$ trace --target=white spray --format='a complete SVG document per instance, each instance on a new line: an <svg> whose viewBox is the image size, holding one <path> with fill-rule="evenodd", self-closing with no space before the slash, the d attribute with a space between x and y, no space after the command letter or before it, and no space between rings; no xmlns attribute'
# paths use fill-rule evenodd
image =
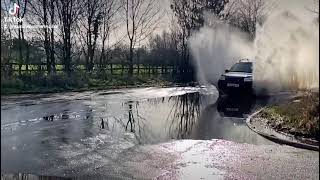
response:
<svg viewBox="0 0 320 180"><path fill-rule="evenodd" d="M314 17L304 17L299 15L296 10L294 14L289 10L279 8L276 12L272 13L261 27L257 27L255 42L248 41L246 35L232 27L218 21L212 16L206 16L207 24L191 37L189 43L193 57L193 62L196 67L199 82L215 84L222 73L233 64L241 58L252 58L254 62L254 87L258 92L262 89L270 91L278 91L291 89L307 89L319 87L319 24L312 21ZM304 15L308 12L303 6L301 12L305 11Z"/></svg>
<svg viewBox="0 0 320 180"><path fill-rule="evenodd" d="M303 89L319 88L319 28L317 23L305 21L288 11L284 11L269 17L262 27L257 28L255 43L254 47L255 53L254 76L256 89L258 90L268 84L268 90L271 91Z"/></svg>
<svg viewBox="0 0 320 180"><path fill-rule="evenodd" d="M248 39L247 35L241 32L237 29L222 22L216 19L215 16L207 14L205 19L211 22L207 22L205 26L202 28L190 38L189 43L194 64L196 66L198 79L199 82L205 84L205 83L216 84L219 77L223 72L238 60L242 58L249 58L253 56L252 45Z"/></svg>

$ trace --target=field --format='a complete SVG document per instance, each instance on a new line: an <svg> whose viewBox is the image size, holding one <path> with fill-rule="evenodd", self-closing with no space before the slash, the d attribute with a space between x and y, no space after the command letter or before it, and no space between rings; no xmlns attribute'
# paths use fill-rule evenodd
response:
<svg viewBox="0 0 320 180"><path fill-rule="evenodd" d="M45 65L28 65L28 71L25 64L21 66L21 70L19 73L19 65L12 65L12 75L7 77L3 76L1 78L1 93L3 94L26 93L57 92L73 90L77 90L104 89L124 87L157 86L161 86L171 84L175 81L173 74L173 68L169 66L168 67L152 66L153 67L139 66L135 65L132 78L128 75L128 67L119 64L115 64L102 69L96 66L92 72L85 71L85 65L80 65L76 66L71 74L67 75L63 70L63 65L56 65L56 73L48 75Z"/></svg>

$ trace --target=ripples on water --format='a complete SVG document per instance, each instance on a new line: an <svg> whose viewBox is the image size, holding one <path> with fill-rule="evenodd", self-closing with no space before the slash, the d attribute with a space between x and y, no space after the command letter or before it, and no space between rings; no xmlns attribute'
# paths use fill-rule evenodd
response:
<svg viewBox="0 0 320 180"><path fill-rule="evenodd" d="M43 132L41 136L53 136L60 137L65 142L83 139L96 134L103 133L108 133L116 137L132 137L135 143L142 144L146 144L164 142L173 139L211 139L215 138L258 144L260 138L253 134L245 125L245 117L254 109L261 106L267 102L246 97L242 98L218 98L218 94L215 88L206 88L185 87L181 88L155 88L133 89L128 91L122 90L106 92L95 92L56 94L33 99L24 97L21 101L14 101L18 99L5 99L2 107L1 122L2 137L9 133L13 133L17 135L23 132L38 133Z"/></svg>
<svg viewBox="0 0 320 180"><path fill-rule="evenodd" d="M1 158L2 172L27 172L39 174L54 175L65 173L71 175L91 173L80 169L84 167L91 167L93 162L99 162L100 166L107 166L111 162L119 162L119 158L126 159L122 154L132 147L143 144L154 144L171 141L175 139L201 139L205 140L216 139L224 139L241 143L262 144L270 144L270 142L251 131L245 124L245 117L252 111L264 104L265 100L254 100L246 98L221 98L215 88L197 87L183 87L179 88L148 88L112 91L55 94L32 97L21 96L2 97L1 114Z"/></svg>

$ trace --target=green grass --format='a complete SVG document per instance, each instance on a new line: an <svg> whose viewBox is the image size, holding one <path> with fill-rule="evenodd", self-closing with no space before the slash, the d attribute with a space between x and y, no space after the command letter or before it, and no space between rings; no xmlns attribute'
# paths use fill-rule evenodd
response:
<svg viewBox="0 0 320 180"><path fill-rule="evenodd" d="M277 130L292 134L299 136L303 136L308 137L319 139L319 92L306 92L303 96L292 99L289 103L272 106L265 109L259 114L260 117L268 119L269 125Z"/></svg>
<svg viewBox="0 0 320 180"><path fill-rule="evenodd" d="M72 90L77 91L97 89L106 89L115 88L130 87L153 86L164 86L168 85L173 84L169 77L164 76L152 75L151 76L142 74L138 76L128 77L126 74L122 75L111 75L107 73L87 73L83 71L79 71L69 76L62 72L58 72L54 75L38 74L37 73L31 74L23 74L18 78L1 78L1 94L3 95L7 94L26 93L40 93L55 92L68 91Z"/></svg>

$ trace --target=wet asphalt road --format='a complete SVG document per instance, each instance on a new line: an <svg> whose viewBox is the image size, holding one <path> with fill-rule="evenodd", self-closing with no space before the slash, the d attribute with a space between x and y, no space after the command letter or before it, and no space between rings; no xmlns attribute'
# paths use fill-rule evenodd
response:
<svg viewBox="0 0 320 180"><path fill-rule="evenodd" d="M267 179L280 177L317 179L319 163L318 153L279 145L265 139L251 131L245 124L245 117L255 110L267 104L271 104L282 100L286 95L277 96L270 98L220 98L215 87L176 87L172 88L143 88L106 91L37 95L1 96L1 171L5 173L28 173L40 175L104 179L108 177L117 178L129 178L192 179L197 178L213 179L242 177L253 179L260 177ZM175 141L179 139L207 140L218 139L224 140L200 141ZM306 165L305 170L296 172L302 165ZM178 150L185 145L189 146L184 150ZM208 153L195 152L202 150ZM273 176L279 172L281 176Z"/></svg>

